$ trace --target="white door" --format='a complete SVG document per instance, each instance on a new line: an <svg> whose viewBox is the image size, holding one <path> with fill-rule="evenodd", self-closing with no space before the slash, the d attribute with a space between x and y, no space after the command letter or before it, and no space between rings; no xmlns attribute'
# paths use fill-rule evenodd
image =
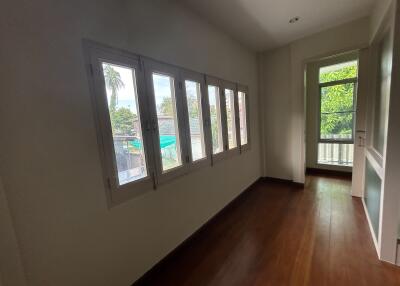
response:
<svg viewBox="0 0 400 286"><path fill-rule="evenodd" d="M359 61L358 84L356 115L354 147L353 171L352 178L352 196L362 197L363 193L364 185L365 163L365 152L366 130L366 107L368 88L369 88L368 81L368 74L369 70L368 65L368 61L369 53L368 49L362 49L359 53Z"/></svg>

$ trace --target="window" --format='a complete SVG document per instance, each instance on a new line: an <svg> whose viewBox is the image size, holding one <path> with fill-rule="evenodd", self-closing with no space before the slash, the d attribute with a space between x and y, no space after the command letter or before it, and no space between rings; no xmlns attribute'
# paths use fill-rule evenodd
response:
<svg viewBox="0 0 400 286"><path fill-rule="evenodd" d="M214 155L222 160L229 154L235 155L228 150L237 148L240 139L245 144L248 140L247 118L248 114L245 90L236 96L236 83L223 84L220 80L149 59L84 40L84 51L97 128L98 143L107 194L107 202L112 206L140 194L174 178L213 162ZM238 106L240 100L240 112Z"/></svg>
<svg viewBox="0 0 400 286"><path fill-rule="evenodd" d="M342 80L351 79L357 78L358 70L358 64L357 60L353 60L355 61L351 61L332 65L323 67L320 68L319 75L319 82L320 84Z"/></svg>
<svg viewBox="0 0 400 286"><path fill-rule="evenodd" d="M318 163L335 165L352 166L353 158L354 125L355 123L355 103L357 84L357 75L358 65L357 61L351 61L320 68L319 74L320 104L319 144L318 149Z"/></svg>
<svg viewBox="0 0 400 286"><path fill-rule="evenodd" d="M225 89L226 112L227 123L228 141L228 148L231 149L237 147L236 126L235 116L234 97L234 91L230 89Z"/></svg>
<svg viewBox="0 0 400 286"><path fill-rule="evenodd" d="M130 198L141 194L155 185L155 168L150 123L151 118L147 98L144 88L144 72L141 66L139 57L134 55L97 44L90 41L84 41L84 51L92 100L98 140L99 153L105 188L107 192L107 202L110 207L122 202Z"/></svg>
<svg viewBox="0 0 400 286"><path fill-rule="evenodd" d="M352 82L350 83L346 83L328 86L322 86L320 89L320 111L321 115L320 132L320 140L331 139L338 141L353 141L353 131L355 110L354 109L354 95L356 82Z"/></svg>
<svg viewBox="0 0 400 286"><path fill-rule="evenodd" d="M222 119L221 114L220 103L219 88L216 86L208 85L208 92L210 111L210 118L212 137L212 146L213 154L219 153L223 151L222 126Z"/></svg>
<svg viewBox="0 0 400 286"><path fill-rule="evenodd" d="M389 108L389 98L391 82L392 60L392 54L390 51L390 33L387 33L376 48L377 50L377 60L375 86L374 98L372 104L374 108L373 113L373 117L372 144L375 150L382 156L383 156L387 130L387 120Z"/></svg>
<svg viewBox="0 0 400 286"><path fill-rule="evenodd" d="M159 146L161 154L162 164L162 170L167 171L182 165L181 156L180 142L176 103L175 96L174 79L169 76L156 73L152 73L155 102L157 114L157 119L159 135Z"/></svg>
<svg viewBox="0 0 400 286"><path fill-rule="evenodd" d="M139 180L147 176L146 159L143 143L143 139L138 101L138 96L136 86L135 70L131 68L119 66L105 62L102 65L106 91L108 106L108 111L111 124L115 159L116 163L118 184L123 185L127 183Z"/></svg>
<svg viewBox="0 0 400 286"><path fill-rule="evenodd" d="M202 99L200 83L193 81L189 80L185 80L185 88L187 107L189 122L192 161L196 161L202 159L206 157L205 143L204 134L203 121L202 104Z"/></svg>
<svg viewBox="0 0 400 286"><path fill-rule="evenodd" d="M239 90L238 95L239 117L240 129L240 142L242 146L248 144L247 118L247 114L246 105L247 104L246 99L246 93Z"/></svg>

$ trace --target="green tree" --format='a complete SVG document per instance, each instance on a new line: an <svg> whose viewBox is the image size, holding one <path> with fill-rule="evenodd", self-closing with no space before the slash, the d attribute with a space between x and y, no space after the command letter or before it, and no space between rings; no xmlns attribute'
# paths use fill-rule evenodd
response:
<svg viewBox="0 0 400 286"><path fill-rule="evenodd" d="M110 107L110 113L111 113L115 112L117 104L118 99L117 96L118 90L124 87L124 83L121 78L120 73L113 68L110 64L105 64L104 67L104 73L105 81L107 88L111 90L111 95L109 109Z"/></svg>
<svg viewBox="0 0 400 286"><path fill-rule="evenodd" d="M351 78L356 78L357 76L358 68L356 63L353 64L355 65L351 65L345 66L339 69L330 71L331 70L322 70L321 68L321 71L319 75L320 83L330 82L333 81Z"/></svg>
<svg viewBox="0 0 400 286"><path fill-rule="evenodd" d="M218 137L218 118L217 111L215 107L215 106L210 105L210 110L211 124L212 138L212 142L213 150L215 151L220 144L219 143L221 142L218 142L219 138Z"/></svg>
<svg viewBox="0 0 400 286"><path fill-rule="evenodd" d="M352 83L348 83L344 84L322 87L321 90L321 135L328 137L335 134L342 135L348 135L352 134L353 128L353 121L354 107L353 98L355 85ZM326 69L324 72L321 68L320 77L320 83L330 82L345 79L357 77L357 63L353 65L348 65L336 70L332 70Z"/></svg>
<svg viewBox="0 0 400 286"><path fill-rule="evenodd" d="M163 115L167 115L172 116L173 114L173 107L172 98L170 97L164 97L163 100L160 105L160 111Z"/></svg>
<svg viewBox="0 0 400 286"><path fill-rule="evenodd" d="M193 96L189 96L187 97L187 101L189 116L191 118L199 118L200 115L199 110L199 105L197 99L197 97ZM160 112L164 115L174 116L173 115L173 105L172 98L170 97L164 97L159 107Z"/></svg>
<svg viewBox="0 0 400 286"><path fill-rule="evenodd" d="M114 135L130 135L130 136L134 135L133 123L137 116L136 114L133 114L131 110L127 108L123 107L121 107L114 111L112 116L111 121L113 132Z"/></svg>
<svg viewBox="0 0 400 286"><path fill-rule="evenodd" d="M200 117L200 113L198 100L196 96L192 95L187 97L188 111L190 119L191 118L198 118Z"/></svg>

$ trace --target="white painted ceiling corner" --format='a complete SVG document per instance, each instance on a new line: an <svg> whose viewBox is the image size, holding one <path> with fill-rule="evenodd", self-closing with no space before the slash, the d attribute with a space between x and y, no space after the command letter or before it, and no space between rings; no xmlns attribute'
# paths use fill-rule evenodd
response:
<svg viewBox="0 0 400 286"><path fill-rule="evenodd" d="M192 10L241 43L254 51L263 51L272 49L289 43L293 41L336 26L370 15L377 0L262 0L177 0L182 4ZM288 22L295 17L299 17L299 21L291 24Z"/></svg>

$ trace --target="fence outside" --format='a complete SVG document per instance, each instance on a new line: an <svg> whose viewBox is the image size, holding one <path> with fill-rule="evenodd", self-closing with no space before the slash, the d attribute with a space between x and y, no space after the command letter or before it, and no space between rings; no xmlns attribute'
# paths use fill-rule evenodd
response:
<svg viewBox="0 0 400 286"><path fill-rule="evenodd" d="M318 143L318 164L322 164L344 166L349 166L349 167L353 166L354 147L354 143L334 143L328 142L330 143ZM323 135L321 133L321 139L338 140L351 140L353 135L349 134Z"/></svg>

